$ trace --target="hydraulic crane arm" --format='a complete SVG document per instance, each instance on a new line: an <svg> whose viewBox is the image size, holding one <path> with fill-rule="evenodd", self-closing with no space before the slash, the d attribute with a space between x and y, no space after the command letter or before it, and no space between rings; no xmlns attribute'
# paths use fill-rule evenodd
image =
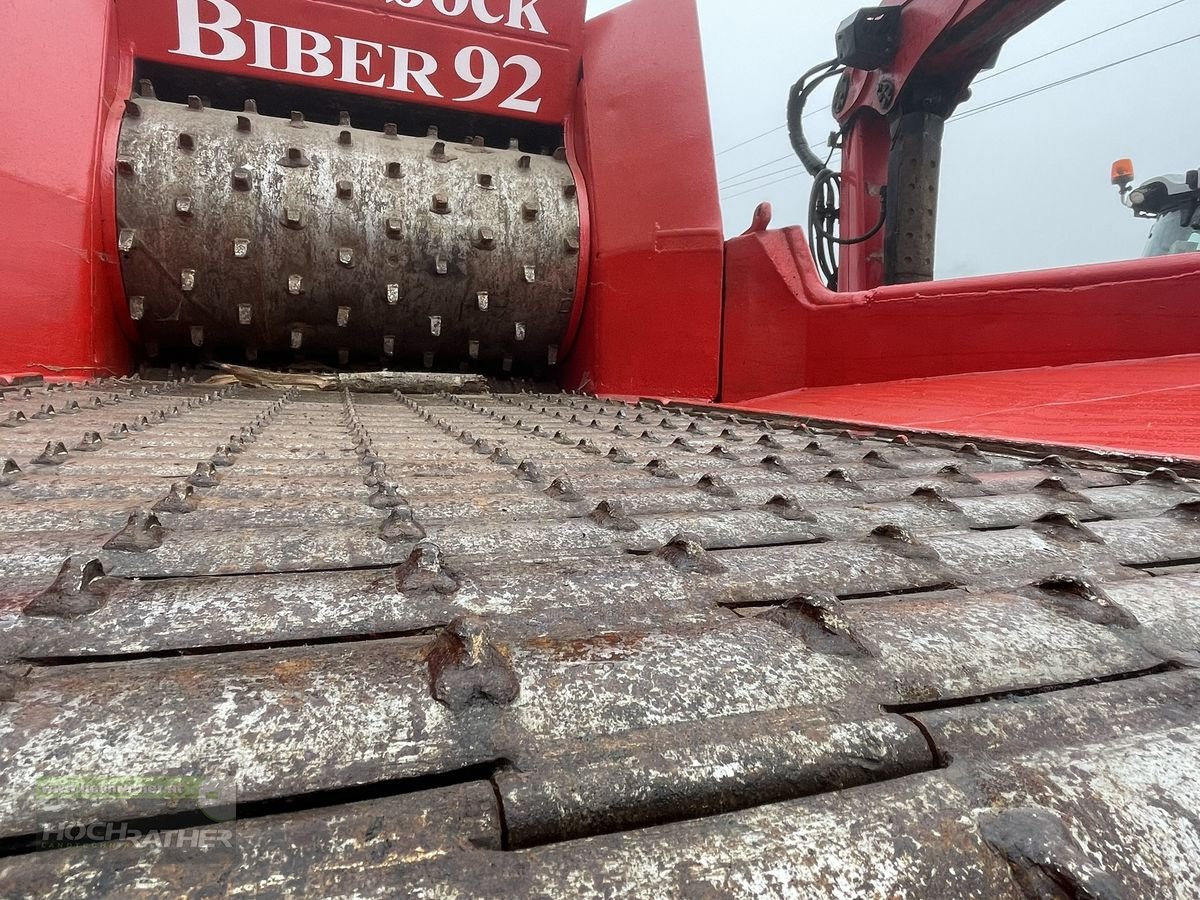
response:
<svg viewBox="0 0 1200 900"><path fill-rule="evenodd" d="M945 121L968 96L970 83L995 60L1006 41L1062 2L1058 0L885 0L881 7L863 10L845 23L838 36L838 65L845 67L832 107L842 130L844 154L840 204L825 204L828 211L838 205L843 249L839 289L862 290L886 283L905 283L932 280L942 133ZM854 238L869 234L882 219L886 225L874 236L854 243Z"/></svg>

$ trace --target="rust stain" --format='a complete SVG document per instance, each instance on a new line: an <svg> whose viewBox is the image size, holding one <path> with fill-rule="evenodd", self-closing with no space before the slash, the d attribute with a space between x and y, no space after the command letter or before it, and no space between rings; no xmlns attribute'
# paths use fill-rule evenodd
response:
<svg viewBox="0 0 1200 900"><path fill-rule="evenodd" d="M611 659L622 659L631 657L648 636L644 633L630 632L608 632L589 637L566 640L544 637L534 638L527 642L528 647L544 653L555 661L562 662L580 661L598 655Z"/></svg>
<svg viewBox="0 0 1200 900"><path fill-rule="evenodd" d="M317 664L313 659L293 658L279 661L272 666L272 673L279 682L286 685L302 679L306 678Z"/></svg>

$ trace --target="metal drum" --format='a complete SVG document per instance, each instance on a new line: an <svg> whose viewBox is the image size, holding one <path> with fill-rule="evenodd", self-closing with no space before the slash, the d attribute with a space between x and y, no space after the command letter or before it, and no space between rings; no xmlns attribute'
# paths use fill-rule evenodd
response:
<svg viewBox="0 0 1200 900"><path fill-rule="evenodd" d="M216 359L313 359L340 365L544 372L554 366L575 298L581 224L575 183L562 152L552 157L470 143L450 144L433 134L424 138L355 130L344 115L340 126L308 122L297 112L290 121L257 115L251 102L243 113L208 108L195 96L184 106L142 97L129 102L116 162L119 245L129 308L148 354L194 347Z"/></svg>

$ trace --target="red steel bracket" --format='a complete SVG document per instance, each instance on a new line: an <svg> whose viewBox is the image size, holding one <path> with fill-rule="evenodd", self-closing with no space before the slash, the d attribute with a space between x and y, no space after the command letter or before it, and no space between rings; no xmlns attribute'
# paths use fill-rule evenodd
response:
<svg viewBox="0 0 1200 900"><path fill-rule="evenodd" d="M99 0L62 0L50 18L42 4L16 4L5 13L6 50L0 57L0 83L9 96L8 108L24 110L7 124L0 150L0 285L5 322L0 345L0 373L64 378L126 373L130 362L127 340L113 311L120 276L107 248L114 246L112 214L112 161L115 157L115 129L109 126L120 113L117 83L131 77L132 65L125 66L115 50L113 5ZM31 78L37 82L37 103L29 102ZM63 65L47 66L47 60L59 60Z"/></svg>
<svg viewBox="0 0 1200 900"><path fill-rule="evenodd" d="M853 293L830 293L819 280L802 228L792 228L736 237L728 243L722 400L732 403L800 388L853 384L1195 353L1200 344L1200 261L1196 254L911 285L900 285Z"/></svg>
<svg viewBox="0 0 1200 900"><path fill-rule="evenodd" d="M697 14L694 0L637 0L587 23L580 108L571 136L572 153L582 166L590 204L591 263L581 328L567 366L566 386L608 395L666 396L710 400L718 393L723 269L723 234ZM663 22L670 22L671 40L663 41Z"/></svg>

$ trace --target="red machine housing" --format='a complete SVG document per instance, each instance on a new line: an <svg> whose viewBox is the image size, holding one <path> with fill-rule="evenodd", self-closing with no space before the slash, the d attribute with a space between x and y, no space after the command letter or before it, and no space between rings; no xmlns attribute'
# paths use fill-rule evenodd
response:
<svg viewBox="0 0 1200 900"><path fill-rule="evenodd" d="M44 9L22 6L8 17L10 44L0 70L5 88L27 94L28 72L46 71L45 59L72 60L39 79L39 99L0 141L0 206L8 211L0 225L0 277L10 326L0 344L0 373L63 378L127 373L135 327L128 314L117 263L113 178L119 127L138 61L164 62L227 75L247 75L431 106L563 125L584 208L579 298L563 350L568 381L600 392L651 393L711 400L718 393L723 244L695 8L689 0L640 0L584 26L584 0L539 5L536 0L404 0L355 0L280 8L263 0L178 0L170 12L141 0L67 0L51 19ZM478 97L486 61L500 66L496 85ZM662 22L670 22L675 38L665 50L655 35ZM689 351L681 359L663 352L674 340ZM661 110L653 119L644 115L647 103Z"/></svg>

